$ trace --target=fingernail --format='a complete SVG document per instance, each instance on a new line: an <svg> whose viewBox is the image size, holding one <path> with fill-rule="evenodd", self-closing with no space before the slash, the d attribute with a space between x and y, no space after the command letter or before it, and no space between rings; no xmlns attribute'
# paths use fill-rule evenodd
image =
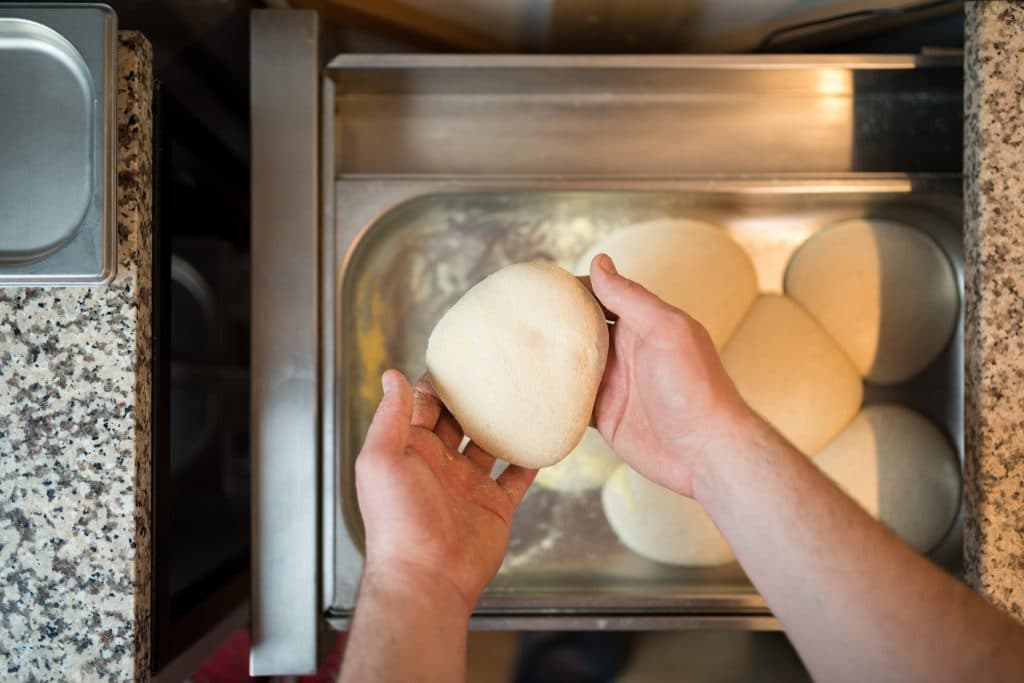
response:
<svg viewBox="0 0 1024 683"><path fill-rule="evenodd" d="M597 266L606 273L613 274L617 272L611 258L605 254L600 254L597 258Z"/></svg>
<svg viewBox="0 0 1024 683"><path fill-rule="evenodd" d="M389 375L386 371L381 378L381 382L384 394L388 394L392 387L394 383L389 379Z"/></svg>

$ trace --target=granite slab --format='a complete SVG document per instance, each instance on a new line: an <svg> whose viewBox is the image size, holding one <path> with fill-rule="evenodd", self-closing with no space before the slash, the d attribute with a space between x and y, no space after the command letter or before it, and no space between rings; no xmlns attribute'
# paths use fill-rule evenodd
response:
<svg viewBox="0 0 1024 683"><path fill-rule="evenodd" d="M965 349L965 579L995 605L1024 620L1024 112L1024 3L1000 1L967 3L965 59Z"/></svg>
<svg viewBox="0 0 1024 683"><path fill-rule="evenodd" d="M116 278L107 286L64 288L0 288L0 678L7 680L136 680L148 678L150 625L150 481L152 204L152 56L149 42L138 32L121 32L118 47L118 169L117 204L118 262Z"/></svg>

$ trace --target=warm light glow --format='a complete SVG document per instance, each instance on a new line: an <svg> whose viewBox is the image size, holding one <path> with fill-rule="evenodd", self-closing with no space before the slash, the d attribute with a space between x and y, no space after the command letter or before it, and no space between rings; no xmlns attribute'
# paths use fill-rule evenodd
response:
<svg viewBox="0 0 1024 683"><path fill-rule="evenodd" d="M820 69L816 71L818 79L818 92L823 95L834 96L847 96L852 94L852 74L850 70L844 69Z"/></svg>

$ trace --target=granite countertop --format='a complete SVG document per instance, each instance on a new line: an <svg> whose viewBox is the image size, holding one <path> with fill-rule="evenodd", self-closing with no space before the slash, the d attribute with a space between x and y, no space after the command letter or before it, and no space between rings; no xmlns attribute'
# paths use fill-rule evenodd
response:
<svg viewBox="0 0 1024 683"><path fill-rule="evenodd" d="M63 288L0 289L0 592L0 677L7 679L49 679L132 680L148 678L150 623L150 483L152 95L151 46L140 33L121 32L118 47L118 157L117 210L118 262L116 278L107 286Z"/></svg>
<svg viewBox="0 0 1024 683"><path fill-rule="evenodd" d="M1021 108L1024 97L1024 4L1001 0L967 3L965 66L965 349L965 575L969 583L993 603L1017 617L1024 620L1024 131Z"/></svg>

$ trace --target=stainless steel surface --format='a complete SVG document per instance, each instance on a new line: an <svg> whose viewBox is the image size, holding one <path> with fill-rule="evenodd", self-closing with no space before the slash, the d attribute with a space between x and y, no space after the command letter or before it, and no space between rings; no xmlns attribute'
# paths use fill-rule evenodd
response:
<svg viewBox="0 0 1024 683"><path fill-rule="evenodd" d="M328 74L339 84L334 155L337 175L384 174L664 177L679 174L870 172L959 172L962 152L961 60L910 56L779 56L757 55L656 57L344 55L332 61ZM923 68L935 64L957 68Z"/></svg>
<svg viewBox="0 0 1024 683"><path fill-rule="evenodd" d="M961 87L959 62L903 57L351 57L337 58L325 73L328 91L334 90L333 127L327 121L321 143L336 182L325 186L323 238L322 359L324 422L325 466L324 495L336 501L324 514L325 568L334 578L328 618L341 625L350 613L362 565L361 528L351 468L379 391L379 371L395 365L411 376L421 373L426 335L447 306L484 275L511 261L544 256L569 266L596 238L630 222L664 216L698 217L720 224L753 254L764 290L779 290L787 257L811 234L833 221L866 214L901 219L928 232L939 242L960 274L960 191L959 168ZM474 616L474 628L773 628L775 621L738 566L694 570L647 562L620 546L604 519L596 492L573 497L536 489L529 494L516 520L509 554ZM962 331L928 371L897 388L867 388L868 401L899 400L929 415L962 451ZM958 524L932 556L952 570L959 564Z"/></svg>
<svg viewBox="0 0 1024 683"><path fill-rule="evenodd" d="M585 612L574 613L561 610L552 610L547 612L525 613L512 612L502 615L473 615L470 620L470 629L481 631L545 631L568 630L574 631L601 630L618 631L653 630L780 631L781 627L777 619L770 615L741 614L727 615L638 613L634 614L599 613ZM331 611L326 618L330 626L339 630L349 630L351 623L351 612Z"/></svg>
<svg viewBox="0 0 1024 683"><path fill-rule="evenodd" d="M337 455L341 482L336 555L337 566L333 613L341 616L353 607L355 582L350 568L358 562L347 535L360 547L362 534L353 484L353 462L379 396L379 375L386 367L396 367L412 377L422 374L426 338L439 316L471 285L506 263L544 257L571 268L579 255L604 234L634 222L664 217L696 217L722 226L752 255L762 291L781 291L784 269L792 253L816 231L842 219L867 215L900 220L926 231L943 248L962 280L961 213L958 178L892 175L835 177L828 179L749 179L610 181L460 181L339 179L336 185L336 241L353 244L336 278L334 384L337 403ZM551 613L616 618L624 612L649 627L677 627L686 617L744 620L768 613L766 606L737 565L705 569L674 567L644 560L621 545L605 521L598 491L570 496L533 487L518 512L504 565L480 602L477 615L501 620L507 611L523 618ZM941 426L962 453L962 324L944 354L922 374L895 387L867 387L867 402L896 401L915 408ZM956 569L956 529L934 557Z"/></svg>
<svg viewBox="0 0 1024 683"><path fill-rule="evenodd" d="M0 234L0 261L22 262L40 258L58 248L75 234L92 198L92 172L91 141L95 115L92 105L94 93L87 66L76 49L51 28L23 19L1 18L0 23L0 60L5 78L0 83L0 98L7 104L0 113L0 127L5 133L5 163L0 169L0 191L5 199Z"/></svg>
<svg viewBox="0 0 1024 683"><path fill-rule="evenodd" d="M102 282L112 277L116 266L115 150L116 140L116 15L106 5L0 5L0 103L0 158L0 285L52 285Z"/></svg>
<svg viewBox="0 0 1024 683"><path fill-rule="evenodd" d="M319 148L320 91L317 14L310 12L254 11L251 22L252 199L252 398L251 415L253 472L252 507L252 641L250 667L253 675L312 673L317 667L317 635L322 616L319 576L319 482L318 339L320 190Z"/></svg>
<svg viewBox="0 0 1024 683"><path fill-rule="evenodd" d="M332 226L334 222L334 203L327 198L333 197L334 179L332 170L334 155L321 153L320 162L321 232L320 265L321 273L330 273L334 271L335 245L335 234L333 230L324 230L322 226ZM338 499L337 458L322 455L335 452L335 438L333 420L321 419L319 427L321 462L321 520L333 520ZM337 546L349 546L348 555L352 556L351 538L334 538L335 526L330 522L321 524L321 554L320 558L321 608L324 612L330 609L334 587L334 558L329 550ZM320 144L321 151L333 149L333 126L328 123L332 121L335 93L333 80L322 78ZM321 325L319 344L321 378L334 377L334 333L330 325ZM333 415L335 405L334 384L322 380L319 387L320 415ZM320 277L321 312L333 310L335 294L331 278ZM353 567L347 574L359 575L359 567Z"/></svg>

